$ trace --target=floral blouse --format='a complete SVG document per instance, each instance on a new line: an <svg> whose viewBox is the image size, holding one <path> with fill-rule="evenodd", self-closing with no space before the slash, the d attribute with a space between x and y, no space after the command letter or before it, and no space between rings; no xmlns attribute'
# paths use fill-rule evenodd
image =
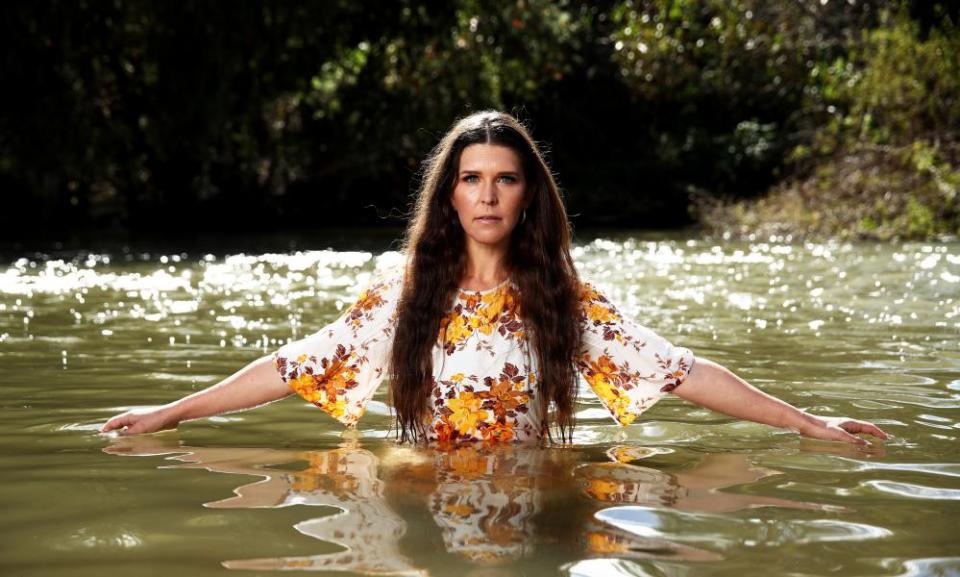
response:
<svg viewBox="0 0 960 577"><path fill-rule="evenodd" d="M428 441L529 441L542 439L537 360L529 344L517 295L518 287L509 279L494 288L479 291L460 289L441 326L433 353L433 420L427 431ZM299 395L349 427L356 424L386 374L398 312L396 307L403 284L402 268L379 275L340 318L310 336L286 344L271 355L281 378ZM689 349L675 346L646 327L627 319L590 282L582 282L580 294L581 311L578 320L582 333L582 346L576 362L581 374L616 421L625 426L684 381L696 360Z"/></svg>

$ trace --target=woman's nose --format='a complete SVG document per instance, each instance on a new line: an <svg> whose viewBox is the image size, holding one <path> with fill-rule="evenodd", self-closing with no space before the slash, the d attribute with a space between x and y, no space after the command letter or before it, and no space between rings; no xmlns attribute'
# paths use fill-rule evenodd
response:
<svg viewBox="0 0 960 577"><path fill-rule="evenodd" d="M481 188L480 199L482 203L489 204L497 204L497 195L496 186L493 182L485 184Z"/></svg>

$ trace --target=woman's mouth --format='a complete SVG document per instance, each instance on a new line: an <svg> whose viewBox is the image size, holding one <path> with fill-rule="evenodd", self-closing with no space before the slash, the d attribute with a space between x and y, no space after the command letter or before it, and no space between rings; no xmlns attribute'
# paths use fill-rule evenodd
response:
<svg viewBox="0 0 960 577"><path fill-rule="evenodd" d="M481 217L477 217L475 220L482 223L489 223L487 224L497 223L502 220L500 217L490 216L485 216Z"/></svg>

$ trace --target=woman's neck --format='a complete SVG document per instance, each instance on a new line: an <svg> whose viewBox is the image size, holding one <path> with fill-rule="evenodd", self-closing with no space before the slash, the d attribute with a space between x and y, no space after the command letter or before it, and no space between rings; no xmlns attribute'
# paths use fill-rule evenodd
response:
<svg viewBox="0 0 960 577"><path fill-rule="evenodd" d="M460 287L472 290L484 290L496 286L505 280L510 275L506 265L506 248L492 247L481 245L468 245L466 264L464 275L460 282Z"/></svg>

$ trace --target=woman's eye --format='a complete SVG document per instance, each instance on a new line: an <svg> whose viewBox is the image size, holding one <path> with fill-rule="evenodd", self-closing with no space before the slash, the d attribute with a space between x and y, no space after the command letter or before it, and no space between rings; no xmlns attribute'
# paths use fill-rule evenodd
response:
<svg viewBox="0 0 960 577"><path fill-rule="evenodd" d="M504 175L499 177L502 181L510 183L516 182L516 178L512 176L508 175ZM462 178L466 182L475 182L474 178L475 180L480 178L476 175L467 175Z"/></svg>

